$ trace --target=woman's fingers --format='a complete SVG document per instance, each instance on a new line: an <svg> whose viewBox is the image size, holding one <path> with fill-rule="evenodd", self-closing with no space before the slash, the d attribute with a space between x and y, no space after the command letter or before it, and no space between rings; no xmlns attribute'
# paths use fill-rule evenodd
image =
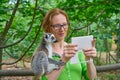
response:
<svg viewBox="0 0 120 80"><path fill-rule="evenodd" d="M70 48L77 47L77 45L75 44L67 44L69 45L65 45L64 48Z"/></svg>
<svg viewBox="0 0 120 80"><path fill-rule="evenodd" d="M64 46L64 52L67 53L71 53L69 54L74 53L77 51L78 51L77 46L78 45L68 44L68 45Z"/></svg>
<svg viewBox="0 0 120 80"><path fill-rule="evenodd" d="M64 58L66 58L68 60L76 54L78 50L77 47L77 45L73 44L67 44L69 45L65 45L64 48L64 55L63 53Z"/></svg>
<svg viewBox="0 0 120 80"><path fill-rule="evenodd" d="M88 49L83 49L84 52L92 51L96 51L96 48L94 47L92 47Z"/></svg>
<svg viewBox="0 0 120 80"><path fill-rule="evenodd" d="M86 57L93 57L91 58L96 57L96 51L89 51L84 53Z"/></svg>
<svg viewBox="0 0 120 80"><path fill-rule="evenodd" d="M97 48L93 47L89 49L85 49L83 50L86 57L96 57L96 49Z"/></svg>
<svg viewBox="0 0 120 80"><path fill-rule="evenodd" d="M92 47L95 47L96 39L93 39L92 43Z"/></svg>
<svg viewBox="0 0 120 80"><path fill-rule="evenodd" d="M92 47L88 49L85 49L83 50L86 57L93 57L91 58L96 57L96 52L97 54L95 46L96 40L97 39L93 39L92 43Z"/></svg>

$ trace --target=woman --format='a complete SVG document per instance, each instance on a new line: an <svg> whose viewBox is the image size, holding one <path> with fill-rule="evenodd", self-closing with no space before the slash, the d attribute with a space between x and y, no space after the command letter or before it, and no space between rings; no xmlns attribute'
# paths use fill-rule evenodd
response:
<svg viewBox="0 0 120 80"><path fill-rule="evenodd" d="M76 53L78 54L79 62L86 60L90 60L90 58L92 58L96 56L96 50L94 46L95 45L95 41L93 41L93 46L92 48L83 50L84 54L81 52L77 53L78 49L77 50L77 45L73 44L67 44L64 40L68 33L69 27L69 20L67 15L63 10L57 9L53 9L49 11L46 15L43 21L42 25L44 32L46 32L53 33L57 39L58 42L57 43L53 43L52 45L53 49L53 53L58 56L53 56L54 59L59 60L60 60L66 63L66 65L65 66L61 66L59 70L55 70L44 76L42 76L42 80L82 80L83 76L85 79L86 80L94 80L94 79L96 75L96 69L93 62L82 63L74 64L70 64L70 61L69 61ZM60 59L59 57L60 55Z"/></svg>

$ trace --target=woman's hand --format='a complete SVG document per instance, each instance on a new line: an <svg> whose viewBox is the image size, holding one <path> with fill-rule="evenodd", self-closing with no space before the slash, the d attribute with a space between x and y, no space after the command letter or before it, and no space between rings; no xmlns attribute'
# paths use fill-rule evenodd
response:
<svg viewBox="0 0 120 80"><path fill-rule="evenodd" d="M78 49L77 50L77 45L73 44L68 44L64 46L63 56L62 57L62 61L65 62L69 61L70 59L71 58L77 53Z"/></svg>
<svg viewBox="0 0 120 80"><path fill-rule="evenodd" d="M94 38L92 42L92 47L88 49L85 49L83 50L86 57L86 60L90 60L90 58L96 57L96 52L97 54L96 50L95 45L96 40Z"/></svg>

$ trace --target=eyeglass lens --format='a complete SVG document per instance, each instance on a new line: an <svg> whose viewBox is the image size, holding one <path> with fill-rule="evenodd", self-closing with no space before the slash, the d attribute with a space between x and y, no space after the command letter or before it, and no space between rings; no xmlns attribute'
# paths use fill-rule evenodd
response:
<svg viewBox="0 0 120 80"><path fill-rule="evenodd" d="M59 29L63 27L63 28L67 28L68 24L66 23L62 23L64 24L56 24L51 26L55 29Z"/></svg>

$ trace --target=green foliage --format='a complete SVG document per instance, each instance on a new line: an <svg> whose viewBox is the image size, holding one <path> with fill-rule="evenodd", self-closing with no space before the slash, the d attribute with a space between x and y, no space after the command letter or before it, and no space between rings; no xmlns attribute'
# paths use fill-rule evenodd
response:
<svg viewBox="0 0 120 80"><path fill-rule="evenodd" d="M106 47L105 49L104 40L107 39L108 41L109 50L111 47L112 41L112 36L115 35L118 37L120 36L120 18L119 20L120 14L120 5L119 7L120 1L118 0L81 0L57 0L38 0L38 3L36 15L33 25L27 37L21 42L15 46L13 46L10 48L6 48L6 49L9 53L21 56L32 42L37 32L39 27L41 27L40 25L43 19L46 12L52 8L60 8L66 11L70 19L70 27L71 29L67 39L65 40L70 43L71 37L76 36L93 35L97 38L97 42L96 46L98 51L107 51ZM6 45L13 43L17 41L23 37L28 30L31 24L34 11L35 4L35 0L21 0L16 14L10 29L7 34L5 44ZM9 3L9 0L1 0L0 3L0 33L1 35L4 30L6 23L10 18L15 5L14 3L12 4ZM31 56L35 48L39 43L43 32L41 31L35 43L27 54L27 56ZM80 29L77 28L83 28L81 27L86 27L86 28ZM74 30L76 28L79 30ZM90 27L90 29L87 28L88 27Z"/></svg>
<svg viewBox="0 0 120 80"><path fill-rule="evenodd" d="M72 1L66 0L66 2L62 3L62 2L57 6L65 10L68 14L70 18L71 28L71 29L85 27L85 26L89 26L91 29L91 33L89 34L95 35L93 36L97 38L97 50L99 51L103 50L101 51L106 51L105 47L103 47L104 45L104 39L108 38L107 39L109 40L108 43L109 48L112 48L110 47L111 45L109 44L112 44L112 38L113 34L118 36L119 35L120 35L119 31L120 29L120 28L119 28L115 26L119 25L119 23L120 19L116 16L120 16L120 7L118 7L118 3L120 3L120 1L114 1L116 2L108 1L100 0L80 1L76 0ZM71 30L72 36L76 36L87 35L89 30L88 31L86 27L85 29L75 31L74 33L73 30ZM103 9L103 13L102 11ZM98 16L99 14L100 16ZM68 40L70 40L69 38ZM101 15L100 14L101 12ZM91 25L88 25L89 24Z"/></svg>

